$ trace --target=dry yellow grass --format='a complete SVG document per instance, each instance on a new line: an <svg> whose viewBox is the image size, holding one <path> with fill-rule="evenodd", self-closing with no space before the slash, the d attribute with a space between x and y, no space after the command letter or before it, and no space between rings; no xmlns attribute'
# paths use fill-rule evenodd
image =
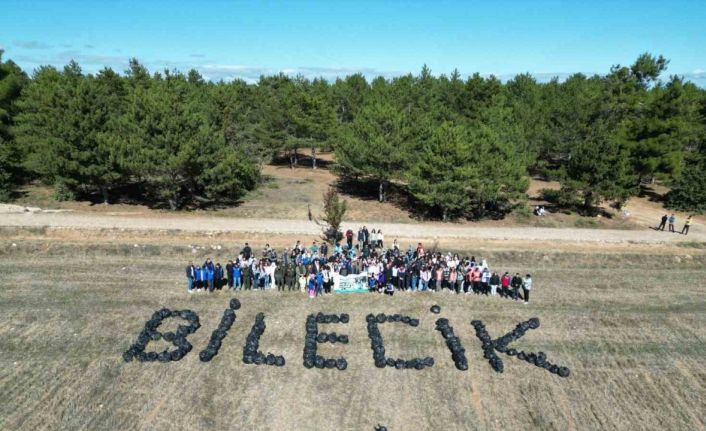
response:
<svg viewBox="0 0 706 431"><path fill-rule="evenodd" d="M198 359L232 294L186 294L181 269L191 254L180 248L156 245L140 248L92 244L0 243L0 426L1 430L30 429L184 429L369 430L379 423L391 430L504 429L651 429L704 430L706 389L706 302L703 285L706 280L706 260L701 253L677 262L672 254L526 251L512 252L490 246L483 253L495 268L533 273L536 285L530 306L495 298L463 297L446 294L398 294L391 298L374 295L334 296L311 300L295 293L251 292L237 295L244 305L214 361L204 364ZM131 344L153 311L162 307L192 309L199 314L203 326L189 338L195 349L179 363L123 363L121 353ZM565 380L512 358L505 358L505 374L494 373L483 356L469 320L482 319L493 337L502 335L520 321L535 316L541 318L541 326L516 343L517 348L546 351L550 360L570 367L573 375ZM319 345L320 353L348 358L348 371L305 369L302 364L305 315L319 311L351 314L351 323L320 328L350 334L350 345ZM435 366L421 371L374 368L364 316L370 312L401 313L420 317L420 327L386 324L381 326L388 354L399 357L434 356ZM243 343L257 312L265 312L267 326L260 348L287 357L285 368L245 365L241 361ZM467 350L470 371L457 371L433 321L447 316ZM440 317L429 313L429 306L437 302L443 308Z"/></svg>

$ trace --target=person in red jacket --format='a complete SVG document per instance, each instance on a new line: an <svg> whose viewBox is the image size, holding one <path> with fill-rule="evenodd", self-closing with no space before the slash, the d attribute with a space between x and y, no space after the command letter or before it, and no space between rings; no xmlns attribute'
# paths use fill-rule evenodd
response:
<svg viewBox="0 0 706 431"><path fill-rule="evenodd" d="M353 238L354 234L352 230L350 229L348 229L345 234L348 248L348 250L351 250L352 248Z"/></svg>
<svg viewBox="0 0 706 431"><path fill-rule="evenodd" d="M476 294L480 294L481 292L481 280L482 274L480 269L477 265L472 269L471 274L472 288L474 293Z"/></svg>
<svg viewBox="0 0 706 431"><path fill-rule="evenodd" d="M509 297L510 293L510 290L509 290L511 278L508 273L509 272L505 272L501 279L501 288L502 286L501 293L500 293L502 297Z"/></svg>

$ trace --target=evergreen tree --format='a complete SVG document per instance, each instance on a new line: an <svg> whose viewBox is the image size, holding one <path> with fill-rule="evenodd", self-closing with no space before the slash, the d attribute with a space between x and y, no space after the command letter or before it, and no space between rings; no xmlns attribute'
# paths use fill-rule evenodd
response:
<svg viewBox="0 0 706 431"><path fill-rule="evenodd" d="M369 179L377 182L379 191L378 198L381 202L385 200L386 184L393 179L400 178L409 162L410 158L405 150L408 146L409 125L405 115L390 105L377 102L373 102L362 109L358 117L349 125L343 129L334 148L336 157L336 170L345 177L359 179Z"/></svg>
<svg viewBox="0 0 706 431"><path fill-rule="evenodd" d="M23 172L21 168L25 154L20 149L16 143L11 129L14 123L14 118L18 112L18 108L16 104L22 89L26 85L27 77L16 64L11 61L3 62L2 57L4 51L0 49L0 201L9 200L14 189L21 179Z"/></svg>
<svg viewBox="0 0 706 431"><path fill-rule="evenodd" d="M635 176L631 170L629 149L619 141L610 136L609 130L604 125L598 124L594 132L578 143L573 150L565 168L562 184L562 191L568 194L575 193L580 194L583 200L583 208L587 211L593 211L595 205L604 199L613 200L620 204L624 203L626 199L637 192L636 187Z"/></svg>
<svg viewBox="0 0 706 431"><path fill-rule="evenodd" d="M674 183L671 190L668 193L666 203L667 207L683 211L695 212L702 213L706 211L706 154L701 153L693 155L686 160L685 166L681 176Z"/></svg>

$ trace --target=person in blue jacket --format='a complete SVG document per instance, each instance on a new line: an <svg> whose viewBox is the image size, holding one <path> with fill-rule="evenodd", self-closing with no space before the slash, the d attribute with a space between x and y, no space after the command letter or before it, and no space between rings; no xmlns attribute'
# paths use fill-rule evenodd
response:
<svg viewBox="0 0 706 431"><path fill-rule="evenodd" d="M316 296L318 296L322 295L323 281L323 275L321 267L320 267L316 274Z"/></svg>
<svg viewBox="0 0 706 431"><path fill-rule="evenodd" d="M200 291L199 292L207 286L207 277L205 269L200 267L196 267L197 285L197 291Z"/></svg>
<svg viewBox="0 0 706 431"><path fill-rule="evenodd" d="M241 277L241 271L240 262L236 260L236 262L233 266L232 271L233 289L237 290L241 290L242 288Z"/></svg>
<svg viewBox="0 0 706 431"><path fill-rule="evenodd" d="M192 262L190 261L188 265L186 267L187 289L188 293L192 293L196 276L196 269Z"/></svg>
<svg viewBox="0 0 706 431"><path fill-rule="evenodd" d="M208 288L208 292L213 292L214 288L214 275L215 269L214 267L210 267L205 264L204 263L203 270L205 271L206 275L206 279Z"/></svg>

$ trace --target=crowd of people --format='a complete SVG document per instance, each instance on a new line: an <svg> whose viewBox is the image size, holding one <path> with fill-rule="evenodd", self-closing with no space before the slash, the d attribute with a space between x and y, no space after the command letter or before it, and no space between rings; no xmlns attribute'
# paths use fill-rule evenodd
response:
<svg viewBox="0 0 706 431"><path fill-rule="evenodd" d="M661 217L660 224L654 229L657 230L663 231L668 224L668 232L676 233L675 229L676 221L676 217L674 213L670 215L665 214ZM687 236L692 222L693 216L689 215L685 221L682 229L680 233Z"/></svg>
<svg viewBox="0 0 706 431"><path fill-rule="evenodd" d="M267 243L260 256L256 256L249 244L245 243L238 255L223 266L208 259L200 266L189 262L186 268L187 288L189 293L227 289L241 290L270 289L307 292L310 297L329 294L339 285L342 276L361 275L365 282L365 287L371 292L392 295L397 291L449 291L458 294L469 294L498 296L528 303L533 284L530 274L524 276L491 270L486 260L460 256L456 254L426 251L420 242L415 249L410 244L407 250L401 250L396 238L388 248L384 248L384 238L381 230L368 232L367 228L363 227L355 234L349 229L344 235L345 243L337 242L330 246L326 241L319 244L316 240L307 248L298 240L291 249L285 248L280 255Z"/></svg>

